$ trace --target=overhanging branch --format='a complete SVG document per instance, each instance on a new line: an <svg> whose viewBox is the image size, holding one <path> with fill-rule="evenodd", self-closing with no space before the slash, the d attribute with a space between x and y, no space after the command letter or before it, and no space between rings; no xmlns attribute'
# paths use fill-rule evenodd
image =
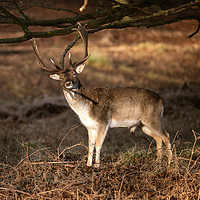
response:
<svg viewBox="0 0 200 200"><path fill-rule="evenodd" d="M144 26L148 28L176 22L181 20L190 19L200 19L200 1L191 1L191 2L167 9L160 10L155 12L151 12L146 11L146 7L151 7L153 1L149 1L149 3L143 5L140 0L137 5L133 3L131 4L119 4L116 6L107 9L101 10L85 14L79 14L74 11L75 15L74 17L62 18L51 20L36 20L30 19L18 5L16 5L16 8L21 16L22 17L17 16L13 14L6 8L0 5L0 13L2 17L0 17L0 24L12 25L16 24L21 27L24 33L21 37L0 39L0 43L13 43L26 41L32 38L45 38L63 35L67 35L73 32L77 22L81 22L83 25L87 20L87 26L89 34L97 32L104 29L115 29L129 27L139 27ZM37 26L43 27L47 26L57 30L32 32L28 27ZM70 49L73 45L69 45ZM73 42L75 44L77 40ZM60 10L55 8L53 9Z"/></svg>

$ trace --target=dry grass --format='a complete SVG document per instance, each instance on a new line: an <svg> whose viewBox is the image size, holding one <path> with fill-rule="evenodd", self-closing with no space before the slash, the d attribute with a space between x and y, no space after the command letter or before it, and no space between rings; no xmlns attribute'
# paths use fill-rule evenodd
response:
<svg viewBox="0 0 200 200"><path fill-rule="evenodd" d="M126 153L121 155L104 155L102 161L101 169L96 169L92 167L86 167L86 156L79 156L75 155L61 159L57 152L56 154L47 148L40 148L36 150L23 143L21 145L23 152L23 156L19 162L14 166L5 164L1 164L0 195L1 199L200 199L200 182L199 178L200 164L200 148L195 145L200 138L199 134L193 132L195 137L194 143L186 149L181 149L181 147L175 145L176 141L174 141L173 150L173 161L170 168L166 167L167 160L164 158L161 164L155 161L154 154L149 151L145 153L137 152ZM78 144L65 150L78 147L85 148L82 144Z"/></svg>

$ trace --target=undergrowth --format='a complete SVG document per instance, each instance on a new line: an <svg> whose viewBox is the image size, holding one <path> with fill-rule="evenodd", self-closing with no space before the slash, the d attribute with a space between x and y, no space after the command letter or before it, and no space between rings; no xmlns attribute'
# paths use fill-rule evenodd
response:
<svg viewBox="0 0 200 200"><path fill-rule="evenodd" d="M4 163L0 163L0 198L3 199L200 199L200 181L199 177L200 173L200 149L197 145L200 135L193 131L195 140L193 144L188 144L186 149L173 143L173 160L169 169L167 166L167 159L164 157L161 163L156 162L155 153L150 149L146 152L143 151L139 152L133 150L119 155L107 154L103 155L100 169L86 166L87 155L71 154L67 152L71 149L79 147L81 149L86 147L81 144L79 144L68 147L61 151L59 146L56 153L51 151L49 147L43 147L36 149L25 143L21 143L23 151L23 156L17 164L12 166Z"/></svg>

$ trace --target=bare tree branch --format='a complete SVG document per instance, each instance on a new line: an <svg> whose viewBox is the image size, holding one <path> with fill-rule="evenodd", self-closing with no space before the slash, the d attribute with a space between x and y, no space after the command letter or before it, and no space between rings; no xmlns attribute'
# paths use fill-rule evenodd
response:
<svg viewBox="0 0 200 200"><path fill-rule="evenodd" d="M75 15L79 15L79 13L73 10L61 8L57 8L49 6L48 6L41 4L42 5L37 4L35 5L31 5L27 7L22 9L23 10L27 10L33 7L40 7L46 9L54 10L58 11L62 11L74 13Z"/></svg>
<svg viewBox="0 0 200 200"><path fill-rule="evenodd" d="M6 9L0 5L0 8L1 10L5 15L6 16L11 19L12 19L12 21L19 25L22 29L23 30L25 35L23 35L27 37L28 38L26 39L31 39L26 36L28 36L30 32L30 29L29 31L28 26L23 23L19 20L19 18L12 14Z"/></svg>
<svg viewBox="0 0 200 200"><path fill-rule="evenodd" d="M87 3L88 5L88 0L84 0L84 3L79 10L81 11L79 12L81 12L86 9Z"/></svg>
<svg viewBox="0 0 200 200"><path fill-rule="evenodd" d="M77 41L81 38L79 34L77 37L76 35L76 38L71 42L72 43L68 45L65 49L61 57L61 62L60 60L61 66L64 66L64 59L68 51L75 45Z"/></svg>
<svg viewBox="0 0 200 200"><path fill-rule="evenodd" d="M192 34L187 37L190 38L192 37L199 32L200 28L200 19L198 19L198 23L199 23L196 31Z"/></svg>
<svg viewBox="0 0 200 200"><path fill-rule="evenodd" d="M85 14L80 13L66 9L61 9L38 5L46 9L61 11L67 11L73 13L74 17L59 18L51 20L38 20L30 19L24 11L25 11L33 5L22 9L16 2L12 2L12 6L14 5L20 16L15 15L9 10L8 6L2 5L0 3L0 24L9 25L18 25L22 29L24 33L21 37L9 38L4 38L0 39L0 43L13 43L26 41L32 38L45 38L57 36L62 35L67 35L73 32L77 22L81 22L83 24L87 23L88 32L89 34L97 32L104 29L116 29L128 27L139 27L144 26L148 28L172 23L183 20L189 20L193 19L198 20L200 19L200 0L192 1L192 0L187 3L183 4L179 3L174 3L175 5L168 4L164 1L158 1L162 3L158 5L158 10L152 11L151 8L157 1L150 0L151 1L144 1L140 0L136 1L129 1L132 3L122 3L116 0L114 6L106 9L98 10ZM30 27L35 27L52 27L52 30L48 31L40 31L36 32L30 31ZM75 39L66 49L70 49L76 43L78 39ZM198 32L199 28L198 28L196 32L192 36Z"/></svg>
<svg viewBox="0 0 200 200"><path fill-rule="evenodd" d="M20 14L27 20L29 20L29 19L24 13L22 9L21 10L15 0L13 2L15 5Z"/></svg>

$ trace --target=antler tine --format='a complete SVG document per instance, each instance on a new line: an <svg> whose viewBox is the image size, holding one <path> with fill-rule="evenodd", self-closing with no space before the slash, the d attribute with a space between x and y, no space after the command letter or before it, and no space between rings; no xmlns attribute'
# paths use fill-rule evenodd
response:
<svg viewBox="0 0 200 200"><path fill-rule="evenodd" d="M39 51L37 45L37 44L34 38L31 39L33 40L31 40L34 52L37 57L39 61L38 63L39 67L49 72L54 73L55 73L61 70L60 67L59 68L51 58L50 60L52 63L56 68L56 71L55 69L51 69L47 67L40 57Z"/></svg>
<svg viewBox="0 0 200 200"><path fill-rule="evenodd" d="M69 52L68 56L69 66L71 67L73 65L71 57L71 54Z"/></svg>
<svg viewBox="0 0 200 200"><path fill-rule="evenodd" d="M84 25L83 27L80 22L78 22L78 26L77 30L79 34L80 35L82 40L83 40L85 47L85 57L89 56L88 55L88 36L87 32Z"/></svg>
<svg viewBox="0 0 200 200"><path fill-rule="evenodd" d="M60 71L61 70L62 70L55 62L54 60L50 58L51 63L56 67L56 69Z"/></svg>
<svg viewBox="0 0 200 200"><path fill-rule="evenodd" d="M78 62L75 62L73 65L74 68L83 63L90 57L90 54L88 54L88 36L87 32L84 25L83 27L81 24L81 23L78 22L78 28L76 29L81 37L82 41L83 40L85 48L85 55L83 59Z"/></svg>

